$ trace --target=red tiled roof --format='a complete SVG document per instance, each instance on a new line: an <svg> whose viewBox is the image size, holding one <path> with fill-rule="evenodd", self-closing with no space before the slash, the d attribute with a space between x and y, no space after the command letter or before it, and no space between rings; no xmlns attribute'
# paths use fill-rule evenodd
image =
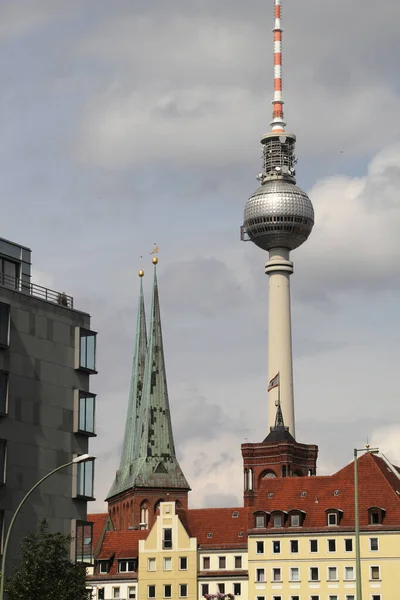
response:
<svg viewBox="0 0 400 600"><path fill-rule="evenodd" d="M190 509L185 512L186 529L191 537L196 537L198 544L202 547L230 549L228 548L245 548L247 544L248 514L248 509L242 507L240 508L220 508ZM235 518L231 515L238 513ZM239 533L244 534L239 537ZM212 533L212 537L207 536Z"/></svg>
<svg viewBox="0 0 400 600"><path fill-rule="evenodd" d="M87 514L87 520L93 523L93 548L95 548L104 529L104 527L108 518L108 513L97 513L93 514Z"/></svg>
<svg viewBox="0 0 400 600"><path fill-rule="evenodd" d="M147 539L146 538L149 532L146 530L130 530L126 531L110 531L106 532L104 538L100 553L97 558L99 560L109 560L113 559L111 566L109 575L115 575L117 572L117 560L120 559L129 559L127 558L137 559L138 555L138 546L139 540Z"/></svg>
<svg viewBox="0 0 400 600"><path fill-rule="evenodd" d="M355 514L354 507L354 463L350 463L332 476L295 478L281 478L277 479L265 478L260 483L257 507L250 512L258 510L270 512L275 511L281 511L302 510L306 513L302 529L319 529L327 528L326 521L326 510L331 509L338 509L344 512L340 521L340 528L354 529ZM376 455L367 452L358 459L360 527L371 529L400 529L400 497L395 490L400 490L400 481L393 472L389 471L387 466L383 459ZM368 523L368 508L375 506L385 508L386 514L382 525L371 527ZM268 527L278 532L282 530L271 527L272 523ZM248 525L252 526L253 518L251 517Z"/></svg>

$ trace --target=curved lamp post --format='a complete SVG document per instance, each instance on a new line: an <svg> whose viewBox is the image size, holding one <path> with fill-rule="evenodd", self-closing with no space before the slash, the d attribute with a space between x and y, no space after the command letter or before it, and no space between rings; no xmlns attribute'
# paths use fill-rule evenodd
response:
<svg viewBox="0 0 400 600"><path fill-rule="evenodd" d="M21 501L14 513L7 531L7 534L5 540L1 565L0 594L0 600L4 600L5 572L5 567L6 555L11 532L17 517L22 507L28 498L38 486L42 484L44 481L55 473L74 464L88 461L94 459L94 457L88 454L84 454L75 458L71 461L56 468L47 474L36 483L27 493Z"/></svg>

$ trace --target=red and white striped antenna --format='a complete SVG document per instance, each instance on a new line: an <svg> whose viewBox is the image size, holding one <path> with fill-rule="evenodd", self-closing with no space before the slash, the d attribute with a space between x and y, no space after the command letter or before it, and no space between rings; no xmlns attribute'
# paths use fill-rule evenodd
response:
<svg viewBox="0 0 400 600"><path fill-rule="evenodd" d="M282 38L281 17L282 0L274 0L275 12L275 22L273 31L274 41L274 95L272 103L273 105L273 119L271 123L273 133L274 132L284 132L286 124L284 120L282 88Z"/></svg>

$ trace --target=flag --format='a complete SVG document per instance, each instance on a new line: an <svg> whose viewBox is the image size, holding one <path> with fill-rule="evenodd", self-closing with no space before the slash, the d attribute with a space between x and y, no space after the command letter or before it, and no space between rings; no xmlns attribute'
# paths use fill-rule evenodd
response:
<svg viewBox="0 0 400 600"><path fill-rule="evenodd" d="M268 392L273 389L279 386L280 382L280 373L278 372L270 381L268 385Z"/></svg>

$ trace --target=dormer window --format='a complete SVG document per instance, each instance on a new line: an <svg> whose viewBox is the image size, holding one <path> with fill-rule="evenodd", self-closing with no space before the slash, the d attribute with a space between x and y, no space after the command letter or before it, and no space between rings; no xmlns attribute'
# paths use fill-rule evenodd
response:
<svg viewBox="0 0 400 600"><path fill-rule="evenodd" d="M133 559L128 559L130 560L119 560L118 569L119 573L130 572L135 572L137 569L137 561Z"/></svg>
<svg viewBox="0 0 400 600"><path fill-rule="evenodd" d="M305 517L306 513L304 511L298 510L294 510L289 512L289 526L292 527L301 527L303 524Z"/></svg>
<svg viewBox="0 0 400 600"><path fill-rule="evenodd" d="M274 512L272 516L272 521L273 527L278 528L283 527L284 525L285 516L283 512L279 511L280 512Z"/></svg>
<svg viewBox="0 0 400 600"><path fill-rule="evenodd" d="M343 513L344 512L340 509L329 509L326 511L327 525L328 526L332 527L334 526L338 526L342 517Z"/></svg>
<svg viewBox="0 0 400 600"><path fill-rule="evenodd" d="M258 528L265 528L267 525L267 518L269 515L265 512L257 512L254 514L255 520L255 527Z"/></svg>
<svg viewBox="0 0 400 600"><path fill-rule="evenodd" d="M98 566L98 570L99 574L104 574L108 573L109 569L109 561L99 561Z"/></svg>
<svg viewBox="0 0 400 600"><path fill-rule="evenodd" d="M378 507L370 507L368 510L368 521L369 525L381 525L383 522L386 513L385 509Z"/></svg>

